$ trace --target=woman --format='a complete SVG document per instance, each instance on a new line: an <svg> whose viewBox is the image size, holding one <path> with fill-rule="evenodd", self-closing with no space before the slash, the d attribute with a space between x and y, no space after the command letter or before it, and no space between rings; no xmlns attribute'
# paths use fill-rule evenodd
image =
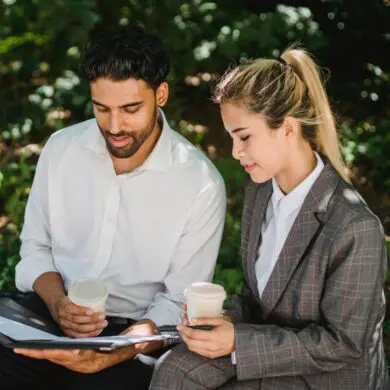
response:
<svg viewBox="0 0 390 390"><path fill-rule="evenodd" d="M233 141L233 157L239 160L252 179L246 191L242 225L242 251L245 282L242 295L232 302L228 311L231 321L225 317L197 319L196 325L209 324L214 326L212 331L192 330L183 324L178 328L185 342L169 352L156 368L151 389L262 389L378 390L386 388L387 374L382 339L382 326L386 307L382 289L386 265L384 234L378 218L372 213L356 191L345 180L345 172L332 113L315 64L308 54L300 49L289 49L283 53L280 60L257 59L227 72L215 89L215 101L219 103L224 124Z"/></svg>

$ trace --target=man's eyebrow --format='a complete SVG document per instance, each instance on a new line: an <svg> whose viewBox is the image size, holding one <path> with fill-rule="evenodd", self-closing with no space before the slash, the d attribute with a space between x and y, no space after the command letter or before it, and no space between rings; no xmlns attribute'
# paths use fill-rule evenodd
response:
<svg viewBox="0 0 390 390"><path fill-rule="evenodd" d="M132 102L125 104L119 107L123 108L130 107L134 107L142 104L144 102L140 101L135 101L137 102Z"/></svg>
<svg viewBox="0 0 390 390"><path fill-rule="evenodd" d="M121 106L120 107L120 108L133 107L140 105L144 102L141 101L138 101L134 102L130 102L125 104ZM102 103L101 103L94 99L92 99L92 102L96 105L106 108L110 108Z"/></svg>

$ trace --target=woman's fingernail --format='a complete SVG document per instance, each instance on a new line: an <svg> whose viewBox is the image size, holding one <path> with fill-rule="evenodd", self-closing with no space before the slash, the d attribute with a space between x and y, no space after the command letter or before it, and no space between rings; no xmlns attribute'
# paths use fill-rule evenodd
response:
<svg viewBox="0 0 390 390"><path fill-rule="evenodd" d="M92 315L93 313L93 311L92 310L88 310L84 313L87 315Z"/></svg>

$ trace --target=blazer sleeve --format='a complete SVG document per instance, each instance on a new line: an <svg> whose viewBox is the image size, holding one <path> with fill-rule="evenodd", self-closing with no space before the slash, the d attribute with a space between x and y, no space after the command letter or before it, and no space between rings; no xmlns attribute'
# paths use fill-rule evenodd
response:
<svg viewBox="0 0 390 390"><path fill-rule="evenodd" d="M224 311L227 316L231 319L233 323L237 323L249 321L250 316L249 312L249 308L247 304L246 305L247 300L251 299L251 293L249 287L244 279L244 282L241 293L240 295L234 295L230 297L224 305Z"/></svg>
<svg viewBox="0 0 390 390"><path fill-rule="evenodd" d="M307 375L335 371L361 358L368 351L375 328L381 320L384 296L382 288L386 269L386 253L383 229L378 219L374 215L366 219L357 219L341 227L330 250L329 269L323 296L320 305L323 316L323 324L313 323L304 328L297 330L270 325L235 324L235 349L237 364L237 376L239 380L257 379L269 377Z"/></svg>

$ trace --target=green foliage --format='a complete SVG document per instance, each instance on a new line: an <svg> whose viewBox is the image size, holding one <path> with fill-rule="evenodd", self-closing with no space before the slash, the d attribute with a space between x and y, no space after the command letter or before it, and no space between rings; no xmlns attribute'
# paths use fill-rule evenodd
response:
<svg viewBox="0 0 390 390"><path fill-rule="evenodd" d="M137 23L161 37L172 59L172 70L169 77L171 96L165 111L173 126L212 156L226 181L228 206L225 228L215 279L227 286L228 292L238 292L242 282L239 251L240 245L240 219L246 176L238 164L230 159L230 142L220 136L223 132L218 112L209 100L211 84L231 64L260 56L277 57L287 45L297 40L317 55L319 62L333 70L328 89L337 111L341 113L345 156L372 183L374 190L387 194L390 188L389 175L390 161L387 155L390 145L389 133L390 117L389 111L390 87L388 59L389 48L388 20L384 9L364 2L357 7L352 0L334 0L311 2L308 9L303 1L295 7L271 2L238 1L176 0L118 0L114 2L107 0L0 0L0 139L0 290L13 290L14 265L19 261L19 240L24 210L40 148L53 131L92 116L88 86L79 78L78 65L90 32L114 24ZM362 39L373 43L361 46ZM340 52L349 54L340 60ZM383 222L388 214L385 208Z"/></svg>
<svg viewBox="0 0 390 390"><path fill-rule="evenodd" d="M219 254L215 275L214 282L224 285L229 293L238 293L241 288L243 280L243 274L241 265L240 250L240 230L241 214L244 197L244 190L247 178L247 175L238 162L229 158L216 161L216 165L225 180L227 192L227 210L224 231L221 248Z"/></svg>
<svg viewBox="0 0 390 390"><path fill-rule="evenodd" d="M387 241L386 239L387 256L388 260L387 262L387 266L385 282L388 285L390 285L390 239L388 239Z"/></svg>
<svg viewBox="0 0 390 390"><path fill-rule="evenodd" d="M384 193L390 193L390 160L389 156L390 144L390 118L382 119L370 118L351 127L345 126L344 130L345 142L344 153L346 157L346 161L353 164L364 168L363 174L370 179L378 190Z"/></svg>
<svg viewBox="0 0 390 390"><path fill-rule="evenodd" d="M71 111L74 120L85 115L85 104L88 98L88 90L86 86L80 86L80 81L76 73L79 54L87 39L91 28L99 21L100 17L95 11L95 1L87 0L82 2L69 0L50 2L43 0L21 0L16 2L10 0L0 3L0 79L1 83L0 94L1 107L0 114L0 290L14 290L14 269L19 259L19 236L21 229L26 201L29 193L40 146L51 132L69 123Z"/></svg>
<svg viewBox="0 0 390 390"><path fill-rule="evenodd" d="M6 165L2 173L2 179L0 183L0 198L4 198L8 194L4 207L6 217L2 217L4 220L5 228L0 230L0 290L14 290L14 270L15 266L19 260L19 240L20 228L22 225L25 206L29 192L34 171L34 165L27 164L27 153L25 150L19 157L16 162L12 162Z"/></svg>
<svg viewBox="0 0 390 390"><path fill-rule="evenodd" d="M383 331L384 335L389 336L390 334L390 320L385 320L383 326Z"/></svg>

